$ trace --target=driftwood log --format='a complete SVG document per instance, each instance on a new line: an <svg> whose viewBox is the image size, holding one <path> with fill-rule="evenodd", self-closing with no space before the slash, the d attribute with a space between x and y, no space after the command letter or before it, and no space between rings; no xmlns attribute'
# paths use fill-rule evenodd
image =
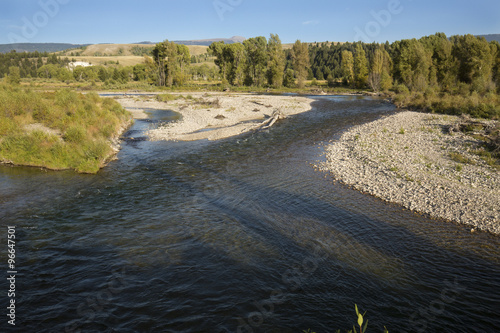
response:
<svg viewBox="0 0 500 333"><path fill-rule="evenodd" d="M276 121L283 119L287 118L286 117L280 110L277 109L273 111L272 115L258 126L257 130L262 130L267 129L273 126Z"/></svg>

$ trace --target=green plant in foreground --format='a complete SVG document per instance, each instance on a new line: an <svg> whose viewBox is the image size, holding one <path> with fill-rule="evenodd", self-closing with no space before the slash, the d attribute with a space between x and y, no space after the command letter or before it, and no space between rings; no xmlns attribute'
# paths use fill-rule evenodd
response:
<svg viewBox="0 0 500 333"><path fill-rule="evenodd" d="M357 317L358 317L357 322L357 323L359 327L359 331L360 333L364 333L366 330L368 322L368 320L367 319L363 327L364 317L364 316L366 313L366 312L363 314L360 313L358 309L357 304L355 304L355 309ZM353 327L353 331L355 332L357 331L354 325Z"/></svg>
<svg viewBox="0 0 500 333"><path fill-rule="evenodd" d="M365 333L367 329L368 321L367 319L365 322L365 316L366 312L362 314L360 313L358 309L357 304L355 304L355 309L357 317L357 323L359 327L359 332L361 333ZM358 333L357 329L354 324L353 326L353 330L350 330L346 332L348 333ZM307 330L303 330L304 333L316 333L309 329ZM384 325L384 329L383 333L390 333ZM337 333L341 333L341 329L334 331Z"/></svg>

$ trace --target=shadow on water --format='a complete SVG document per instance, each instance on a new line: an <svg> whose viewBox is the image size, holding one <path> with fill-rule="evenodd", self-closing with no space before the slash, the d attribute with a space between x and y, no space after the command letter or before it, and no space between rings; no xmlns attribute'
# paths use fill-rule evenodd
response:
<svg viewBox="0 0 500 333"><path fill-rule="evenodd" d="M33 192L24 203L16 203L2 221L17 223L23 275L19 283L21 324L38 332L62 331L80 327L83 331L130 332L142 331L211 332L298 332L310 328L320 333L352 326L354 302L367 311L371 330L378 331L385 325L394 332L442 331L456 333L457 327L472 330L494 331L500 322L493 312L500 299L495 283L500 276L498 238L485 234L470 235L465 229L447 222L431 220L333 183L312 168L309 163L320 151L316 144L337 136L348 126L372 120L395 111L381 101L331 101L322 99L315 103L315 111L286 120L271 130L213 143L165 143L139 142L139 148L125 147L119 160L95 176L20 172L18 181L28 178ZM1 209L22 198L14 197L2 201Z"/></svg>

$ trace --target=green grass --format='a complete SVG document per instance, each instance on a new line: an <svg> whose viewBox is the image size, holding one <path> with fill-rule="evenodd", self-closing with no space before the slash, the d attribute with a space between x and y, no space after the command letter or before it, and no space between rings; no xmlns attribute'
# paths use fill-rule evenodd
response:
<svg viewBox="0 0 500 333"><path fill-rule="evenodd" d="M488 165L498 170L500 170L500 153L496 153L489 151L485 149L477 149L479 150L474 150L473 153L478 156Z"/></svg>
<svg viewBox="0 0 500 333"><path fill-rule="evenodd" d="M184 96L173 94L160 94L156 96L156 99L161 102L165 102L172 101L180 99L184 98L182 97Z"/></svg>
<svg viewBox="0 0 500 333"><path fill-rule="evenodd" d="M111 99L102 99L95 93L90 93L83 95L67 89L58 90L54 93L36 92L18 87L0 85L0 161L20 165L43 167L56 170L71 169L84 173L96 173L109 159L113 153L110 141L129 120L130 116L117 102Z"/></svg>
<svg viewBox="0 0 500 333"><path fill-rule="evenodd" d="M431 94L423 94L418 92L400 91L396 89L392 99L395 105L400 108L407 108L413 110L420 110L429 112L455 115L468 114L475 118L496 119L500 119L500 95L494 92L485 92L481 94L468 92L464 93L458 90L445 92L440 91L435 87L436 91ZM469 130L477 130L474 127Z"/></svg>
<svg viewBox="0 0 500 333"><path fill-rule="evenodd" d="M459 153L451 152L449 155L450 159L458 163L463 163L461 164L467 163L465 164L470 164L474 165L475 163L474 161L470 159Z"/></svg>

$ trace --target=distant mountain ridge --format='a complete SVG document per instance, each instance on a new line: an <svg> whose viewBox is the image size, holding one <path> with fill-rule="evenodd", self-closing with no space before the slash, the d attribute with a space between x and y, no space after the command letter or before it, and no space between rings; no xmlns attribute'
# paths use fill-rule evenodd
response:
<svg viewBox="0 0 500 333"><path fill-rule="evenodd" d="M483 37L489 42L494 41L498 41L500 44L500 34L487 34L485 35L478 35L475 37Z"/></svg>
<svg viewBox="0 0 500 333"><path fill-rule="evenodd" d="M190 45L199 45L210 46L213 42L217 42L222 41L227 44L241 43L247 39L244 37L238 36L234 36L230 38L216 38L212 39L194 40L183 40L173 41L177 44Z"/></svg>
<svg viewBox="0 0 500 333"><path fill-rule="evenodd" d="M83 46L87 46L90 44L80 44L58 43L17 43L13 44L0 44L0 53L6 53L10 52L14 50L17 52L36 52L34 51L43 52L56 52L74 48L78 48Z"/></svg>
<svg viewBox="0 0 500 333"><path fill-rule="evenodd" d="M36 51L41 52L55 52L92 45L93 44L81 44L59 43L17 43L13 44L0 44L0 53L7 53L14 50L17 52L34 52ZM226 44L241 43L247 38L239 36L234 36L230 38L218 38L198 40L182 40L174 41L176 44L210 46L214 42L224 41ZM157 44L150 41L143 41L135 44L152 45Z"/></svg>
<svg viewBox="0 0 500 333"><path fill-rule="evenodd" d="M7 53L12 51L21 52L55 52L87 46L94 44L81 44L59 43L16 43L14 44L0 44L0 53ZM224 41L226 44L241 43L247 39L244 37L238 36L234 36L230 38L219 38L196 40L181 40L173 41L178 44L189 45L209 46L214 42ZM488 42L497 41L500 43L500 34L488 34L484 35L476 35L476 37L484 37ZM152 45L156 44L155 42L147 41L143 41L135 44Z"/></svg>

